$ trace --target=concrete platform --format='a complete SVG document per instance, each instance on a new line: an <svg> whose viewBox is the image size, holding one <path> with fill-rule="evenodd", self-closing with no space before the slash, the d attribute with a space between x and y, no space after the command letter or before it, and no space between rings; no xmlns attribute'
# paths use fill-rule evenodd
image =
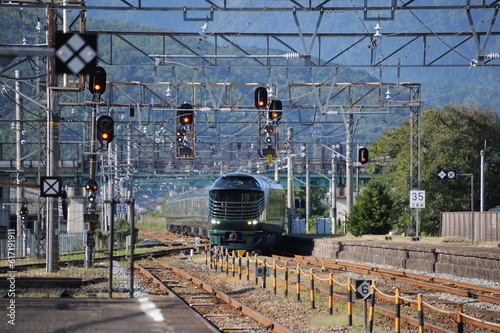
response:
<svg viewBox="0 0 500 333"><path fill-rule="evenodd" d="M169 333L188 332L207 333L216 331L206 325L199 316L178 299L166 296L160 296L147 299L117 299L81 298L0 298L0 315L1 321L0 332L34 332L41 333L50 332L54 333L71 332L85 333L104 332L108 333L121 332L164 332Z"/></svg>

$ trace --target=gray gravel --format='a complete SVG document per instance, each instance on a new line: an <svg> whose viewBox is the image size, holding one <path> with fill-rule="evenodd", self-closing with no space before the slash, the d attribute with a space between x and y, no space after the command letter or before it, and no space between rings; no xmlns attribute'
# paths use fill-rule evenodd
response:
<svg viewBox="0 0 500 333"><path fill-rule="evenodd" d="M130 284L130 271L128 267L126 267L117 261L113 261L113 274L114 288L119 292L129 294ZM147 297L149 294L147 290L143 285L139 283L134 279L134 298L138 298Z"/></svg>

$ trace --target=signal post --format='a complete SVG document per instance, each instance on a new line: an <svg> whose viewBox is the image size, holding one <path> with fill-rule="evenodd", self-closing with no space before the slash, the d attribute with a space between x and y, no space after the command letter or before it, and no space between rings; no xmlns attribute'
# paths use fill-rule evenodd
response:
<svg viewBox="0 0 500 333"><path fill-rule="evenodd" d="M113 119L108 116L101 116L97 122L97 106L100 102L101 96L106 90L106 71L101 67L97 66L94 73L89 76L89 91L93 94L92 102L95 102L91 109L90 149L89 180L85 187L87 191L87 214L84 214L85 232L84 244L85 246L85 257L84 262L85 268L92 268L93 262L95 243L94 234L96 225L98 222L98 216L96 213L96 194L98 187L96 180L97 157L96 154L97 151L96 138L102 143L103 129L105 134L106 146L113 138L112 127L113 129ZM109 134L109 129L111 125L111 134ZM100 136L97 136L98 132Z"/></svg>
<svg viewBox="0 0 500 333"><path fill-rule="evenodd" d="M176 148L175 146L176 159L192 159L196 158L196 124L194 112L192 104L184 103L177 109L176 114Z"/></svg>
<svg viewBox="0 0 500 333"><path fill-rule="evenodd" d="M268 90L264 87L257 87L254 94L255 102L255 107L264 112L260 112L258 119L258 126L259 130L258 135L258 152L259 158L268 158L268 164L272 164L272 159L278 157L279 151L279 130L278 126L282 116L282 102L277 99L273 99L269 100L268 95Z"/></svg>

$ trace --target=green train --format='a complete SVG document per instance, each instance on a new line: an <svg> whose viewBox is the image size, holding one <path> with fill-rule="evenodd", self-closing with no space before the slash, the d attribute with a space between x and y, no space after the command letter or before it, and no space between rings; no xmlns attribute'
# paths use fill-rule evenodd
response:
<svg viewBox="0 0 500 333"><path fill-rule="evenodd" d="M269 178L240 172L234 172L222 176L215 181L211 187L178 196L173 196L166 202L167 230L171 232L204 237L209 238L212 245L221 246L230 250L236 250L240 252L269 250L276 245L284 231L286 216L286 194L284 189L280 184Z"/></svg>

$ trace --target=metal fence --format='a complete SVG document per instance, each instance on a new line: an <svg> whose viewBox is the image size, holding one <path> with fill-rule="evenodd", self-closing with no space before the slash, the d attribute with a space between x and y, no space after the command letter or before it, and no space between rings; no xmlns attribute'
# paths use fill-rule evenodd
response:
<svg viewBox="0 0 500 333"><path fill-rule="evenodd" d="M500 212L492 211L488 211L486 212L474 212L474 231L475 241L484 242L491 242L500 241ZM441 229L441 237L461 237L471 239L472 221L471 212L443 212L441 218L442 222Z"/></svg>
<svg viewBox="0 0 500 333"><path fill-rule="evenodd" d="M16 257L36 257L37 255L45 253L45 240L37 240L34 234L30 233L23 239L16 240ZM83 233L68 233L68 234L59 234L59 254L67 254L84 250L83 239ZM0 258L3 259L9 257L8 250L9 241L6 239L0 239Z"/></svg>

